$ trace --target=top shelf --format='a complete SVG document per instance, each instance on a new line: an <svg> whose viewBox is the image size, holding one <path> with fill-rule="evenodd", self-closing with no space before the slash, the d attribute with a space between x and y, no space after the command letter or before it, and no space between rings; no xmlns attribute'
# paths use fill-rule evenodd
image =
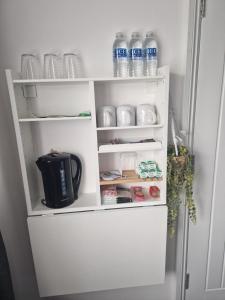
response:
<svg viewBox="0 0 225 300"><path fill-rule="evenodd" d="M65 79L61 78L63 79L14 79L13 82L15 84L27 84L25 85L31 84L29 85L36 84L47 84L68 83L72 83L81 82L88 83L90 80L87 78L83 78L69 79Z"/></svg>
<svg viewBox="0 0 225 300"><path fill-rule="evenodd" d="M124 78L114 77L102 77L96 78L92 77L71 79L25 79L14 79L13 82L15 84L24 84L28 85L37 84L56 84L75 83L80 83L78 82L85 83L89 83L90 81L95 82L105 82L124 81L159 81L164 79L164 76L158 75L159 76L143 77L128 77Z"/></svg>

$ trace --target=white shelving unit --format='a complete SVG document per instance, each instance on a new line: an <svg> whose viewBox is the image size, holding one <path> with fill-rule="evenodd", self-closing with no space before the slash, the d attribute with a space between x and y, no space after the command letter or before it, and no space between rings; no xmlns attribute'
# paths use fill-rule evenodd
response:
<svg viewBox="0 0 225 300"><path fill-rule="evenodd" d="M169 83L169 69L166 65L158 70L158 76L134 78L80 78L72 80L64 79L51 80L47 79L29 80L20 79L18 75L13 75L11 70L6 70L6 75L17 143L28 215L28 225L39 291L42 297L127 287L157 284L164 282L165 272L167 212L166 201L167 138ZM44 193L41 175L36 165L37 158L53 150L76 154L80 157L83 170L78 198L72 205L59 209L50 209L41 203ZM105 205L101 198L101 189L110 185L99 177L101 171L121 170L121 154L126 155L130 153L136 153L137 160L155 160L162 171L162 177L156 178L142 179L138 177L124 177L111 183L126 188L136 185L142 185L147 192L150 186L158 186L161 192L158 199L147 197L147 201ZM112 105L116 106L130 104L136 106L145 103L156 105L158 117L157 124L148 126L98 128L95 114L102 105ZM123 140L140 140L153 139L157 142L148 142L128 144L107 145L111 140L117 138ZM76 117L85 110L91 113L91 117ZM50 116L44 118L34 116Z"/></svg>
<svg viewBox="0 0 225 300"><path fill-rule="evenodd" d="M169 71L167 67L163 67L158 70L160 75L152 77L128 78L96 78L62 79L48 79L26 80L13 77L11 71L7 69L6 73L15 128L28 211L28 215L52 214L90 210L101 210L112 206L102 205L99 172L114 169L120 169L120 161L119 156L121 152L136 152L144 159L156 160L163 171L163 179L160 183L161 197L156 202L154 199L138 204L138 206L166 204L166 164L168 99ZM40 199L45 198L40 174L35 162L39 156L46 154L52 149L74 153L81 157L84 170L79 195L79 200L74 202L71 206L61 209L50 210L42 204ZM114 127L98 128L96 121L96 112L101 105L114 105L131 104L135 106L143 103L153 103L157 108L159 119L157 124L148 126ZM154 143L121 144L101 146L103 140L108 141L114 138L153 138L158 141ZM91 111L91 117L76 117L81 111ZM137 206L137 203L117 204L113 208ZM33 117L53 115L57 117ZM84 195L93 195L88 198ZM126 186L126 181L122 184Z"/></svg>

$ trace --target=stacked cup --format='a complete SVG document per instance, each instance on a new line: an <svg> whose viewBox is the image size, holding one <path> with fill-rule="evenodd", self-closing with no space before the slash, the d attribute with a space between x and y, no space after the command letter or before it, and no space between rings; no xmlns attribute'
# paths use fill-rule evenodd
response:
<svg viewBox="0 0 225 300"><path fill-rule="evenodd" d="M82 76L82 70L80 53L76 50L74 50L63 54L63 56L58 52L54 51L44 54L44 61L42 69L40 57L37 53L33 52L27 53L22 54L21 59L21 71L23 79L39 79L42 77L48 79L54 79L65 78L72 79L77 78Z"/></svg>

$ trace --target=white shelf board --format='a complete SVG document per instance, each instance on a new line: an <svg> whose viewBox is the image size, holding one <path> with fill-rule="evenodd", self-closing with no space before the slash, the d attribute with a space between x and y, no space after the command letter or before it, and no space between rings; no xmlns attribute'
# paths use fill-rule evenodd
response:
<svg viewBox="0 0 225 300"><path fill-rule="evenodd" d="M62 78L58 79L14 79L13 82L15 84L22 84L26 85L39 84L53 84L60 83L58 84L69 83L84 82L88 83L89 81L89 79L87 78L81 78L71 79Z"/></svg>
<svg viewBox="0 0 225 300"><path fill-rule="evenodd" d="M54 214L58 214L74 212L85 211L94 210L98 209L98 202L96 193L87 193L79 195L78 199L74 201L71 205L68 206L63 208L59 208L55 209L49 208L41 203L41 199L38 200L36 204L32 207L32 211L28 213L30 214L28 215L41 215Z"/></svg>
<svg viewBox="0 0 225 300"><path fill-rule="evenodd" d="M91 120L91 116L89 117L52 117L40 118L36 117L38 118L33 117L29 118L21 118L20 117L19 122L37 122L54 121L66 121L83 120Z"/></svg>
<svg viewBox="0 0 225 300"><path fill-rule="evenodd" d="M103 145L99 146L99 150L98 153L107 153L124 152L143 151L161 150L162 149L162 145L161 142L149 142L147 143L140 143L122 144L113 144Z"/></svg>
<svg viewBox="0 0 225 300"><path fill-rule="evenodd" d="M163 124L153 124L153 125L137 126L139 125L134 126L118 127L99 127L95 130L99 131L103 131L116 130L128 130L137 129L154 128L162 128L163 126Z"/></svg>
<svg viewBox="0 0 225 300"><path fill-rule="evenodd" d="M167 204L162 200L158 199L154 200L153 200L138 202L133 202L117 204L102 204L101 208L108 209L128 208L137 207L145 207L150 206L163 205Z"/></svg>
<svg viewBox="0 0 225 300"><path fill-rule="evenodd" d="M163 80L165 76L158 75L157 76L145 77L144 76L140 77L95 77L97 78L92 77L82 78L68 79L64 78L56 79L15 79L13 80L13 84L22 84L26 85L39 84L53 84L74 83L81 82L88 83L89 81L100 82L104 82L123 81L156 81Z"/></svg>
<svg viewBox="0 0 225 300"><path fill-rule="evenodd" d="M92 80L96 82L100 82L115 81L154 81L163 80L165 76L159 75L155 76L150 76L132 77L113 77L93 78L89 80Z"/></svg>
<svg viewBox="0 0 225 300"><path fill-rule="evenodd" d="M36 205L34 205L31 212L29 212L29 216L42 215L62 214L65 213L82 212L94 210L116 209L121 208L144 207L148 206L161 205L166 205L165 201L159 199L140 202L125 203L119 204L108 205L106 204L98 205L98 202L96 193L88 193L84 194L81 194L77 200L69 206L62 208L55 209L49 208L42 204L40 198L37 202Z"/></svg>

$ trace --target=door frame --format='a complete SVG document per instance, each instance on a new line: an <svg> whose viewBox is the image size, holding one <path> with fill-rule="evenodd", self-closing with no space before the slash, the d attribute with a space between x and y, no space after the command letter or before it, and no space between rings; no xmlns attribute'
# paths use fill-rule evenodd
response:
<svg viewBox="0 0 225 300"><path fill-rule="evenodd" d="M189 148L192 154L193 152L193 145L195 125L195 116L197 93L197 85L199 61L201 34L201 28L202 20L205 16L206 12L206 0L189 0L189 13L188 36L187 50L186 71L184 85L183 101L182 122L182 132L185 137L185 143ZM176 257L176 283L177 281L176 296L176 300L185 300L186 289L188 288L188 280L189 274L187 274L188 254L189 224L188 211L184 203L185 199L183 199L179 214L177 234Z"/></svg>

